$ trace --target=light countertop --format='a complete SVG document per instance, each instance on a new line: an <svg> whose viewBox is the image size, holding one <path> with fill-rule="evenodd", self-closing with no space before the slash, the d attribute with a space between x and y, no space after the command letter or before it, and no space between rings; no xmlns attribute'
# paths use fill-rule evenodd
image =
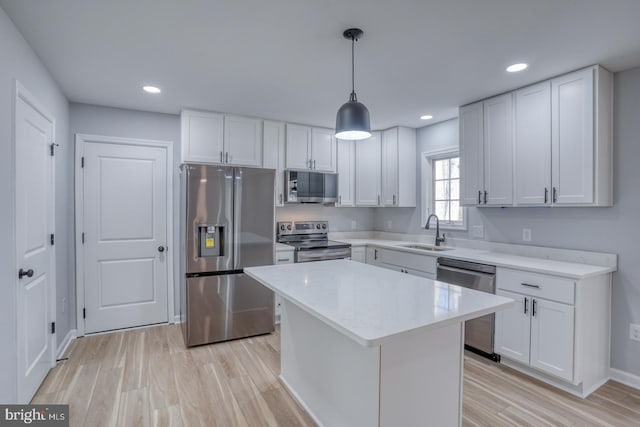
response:
<svg viewBox="0 0 640 427"><path fill-rule="evenodd" d="M431 328L436 328L488 314L506 307L512 303L511 299L397 272L349 260L326 261L245 268L245 273L271 289L277 294L364 346L376 346L399 337L416 334Z"/></svg>
<svg viewBox="0 0 640 427"><path fill-rule="evenodd" d="M616 267L595 265L553 260L549 259L523 256L498 252L464 248L452 248L446 251L434 252L404 247L405 246L417 243L408 241L400 241L377 239L334 239L349 243L354 247L363 246L372 246L397 250L428 256L451 258L493 265L497 267L510 268L564 277L579 280L617 271Z"/></svg>

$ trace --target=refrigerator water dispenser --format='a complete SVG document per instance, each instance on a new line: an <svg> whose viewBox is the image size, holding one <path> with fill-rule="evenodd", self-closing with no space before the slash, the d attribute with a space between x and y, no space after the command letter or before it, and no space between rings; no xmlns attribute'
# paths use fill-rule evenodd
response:
<svg viewBox="0 0 640 427"><path fill-rule="evenodd" d="M218 257L224 255L222 242L224 227L215 225L202 225L198 227L199 245L200 252L199 257Z"/></svg>

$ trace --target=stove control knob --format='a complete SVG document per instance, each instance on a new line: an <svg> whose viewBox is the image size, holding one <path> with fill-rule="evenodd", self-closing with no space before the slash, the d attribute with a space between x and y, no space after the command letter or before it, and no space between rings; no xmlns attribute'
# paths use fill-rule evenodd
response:
<svg viewBox="0 0 640 427"><path fill-rule="evenodd" d="M280 227L280 229L284 231L286 228L286 227L283 223Z"/></svg>
<svg viewBox="0 0 640 427"><path fill-rule="evenodd" d="M316 224L316 229L320 229L321 227L321 225L320 224Z"/></svg>
<svg viewBox="0 0 640 427"><path fill-rule="evenodd" d="M287 230L291 230L292 228L290 224L288 225L287 226Z"/></svg>
<svg viewBox="0 0 640 427"><path fill-rule="evenodd" d="M322 229L326 229L327 227L327 225L326 224L322 224Z"/></svg>

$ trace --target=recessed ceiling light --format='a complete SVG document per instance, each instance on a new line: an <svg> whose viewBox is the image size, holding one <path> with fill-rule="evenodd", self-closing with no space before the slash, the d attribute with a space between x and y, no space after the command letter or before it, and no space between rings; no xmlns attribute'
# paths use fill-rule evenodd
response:
<svg viewBox="0 0 640 427"><path fill-rule="evenodd" d="M431 115L424 115L420 116L420 119L423 120L429 120L433 118L433 116Z"/></svg>
<svg viewBox="0 0 640 427"><path fill-rule="evenodd" d="M528 64L524 63L517 63L511 65L506 68L506 71L509 72L514 73L512 72L517 72L525 70L528 66Z"/></svg>
<svg viewBox="0 0 640 427"><path fill-rule="evenodd" d="M143 86L143 90L148 93L154 94L158 94L161 93L161 89L157 87L153 86Z"/></svg>

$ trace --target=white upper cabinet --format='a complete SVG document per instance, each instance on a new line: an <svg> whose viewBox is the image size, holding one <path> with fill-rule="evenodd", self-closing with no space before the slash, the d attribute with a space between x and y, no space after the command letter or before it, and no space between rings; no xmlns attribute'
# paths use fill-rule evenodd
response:
<svg viewBox="0 0 640 427"><path fill-rule="evenodd" d="M338 200L336 206L355 206L355 141L345 140L337 140L337 161L338 183Z"/></svg>
<svg viewBox="0 0 640 427"><path fill-rule="evenodd" d="M484 189L483 200L486 205L510 206L513 202L513 107L512 99L513 95L509 93L484 101Z"/></svg>
<svg viewBox="0 0 640 427"><path fill-rule="evenodd" d="M306 126L287 124L286 129L286 169L311 170L315 170L325 172L336 172L336 144L333 129L313 128Z"/></svg>
<svg viewBox="0 0 640 427"><path fill-rule="evenodd" d="M514 143L515 159L515 196L517 205L543 205L551 202L551 83L547 81L516 91L515 96L515 139Z"/></svg>
<svg viewBox="0 0 640 427"><path fill-rule="evenodd" d="M381 151L381 202L383 206L406 207L416 207L416 130L404 127L397 127L386 130L382 133Z"/></svg>
<svg viewBox="0 0 640 427"><path fill-rule="evenodd" d="M380 132L373 132L371 137L367 139L361 140L355 142L356 164L355 168L356 182L355 186L356 206L376 206L380 205L381 165L381 136Z"/></svg>
<svg viewBox="0 0 640 427"><path fill-rule="evenodd" d="M221 114L206 112L187 110L183 110L181 116L181 152L182 162L224 163L224 116Z"/></svg>
<svg viewBox="0 0 640 427"><path fill-rule="evenodd" d="M226 115L215 113L190 110L183 110L181 116L181 142L182 162L193 162L258 167L262 166L262 120L258 119Z"/></svg>
<svg viewBox="0 0 640 427"><path fill-rule="evenodd" d="M461 204L466 205L478 205L482 204L484 193L484 149L483 144L484 134L483 103L479 102L459 108L460 163L461 185Z"/></svg>
<svg viewBox="0 0 640 427"><path fill-rule="evenodd" d="M311 169L312 166L310 157L311 145L311 128L306 126L287 124L286 127L286 169Z"/></svg>
<svg viewBox="0 0 640 427"><path fill-rule="evenodd" d="M612 74L599 66L593 66L497 97L460 108L460 135L462 204L467 205L521 206L536 205L567 206L611 206L613 202L612 177L612 108L613 85Z"/></svg>
<svg viewBox="0 0 640 427"><path fill-rule="evenodd" d="M312 167L314 170L328 172L336 172L336 144L335 133L333 129L319 128L312 128L311 141L311 155Z"/></svg>
<svg viewBox="0 0 640 427"><path fill-rule="evenodd" d="M275 190L274 194L276 206L284 206L284 179L285 157L285 124L281 122L264 121L263 128L263 168L275 169Z"/></svg>
<svg viewBox="0 0 640 427"><path fill-rule="evenodd" d="M225 163L242 166L249 166L260 167L262 163L262 120L236 116L225 116L224 121L224 133Z"/></svg>

